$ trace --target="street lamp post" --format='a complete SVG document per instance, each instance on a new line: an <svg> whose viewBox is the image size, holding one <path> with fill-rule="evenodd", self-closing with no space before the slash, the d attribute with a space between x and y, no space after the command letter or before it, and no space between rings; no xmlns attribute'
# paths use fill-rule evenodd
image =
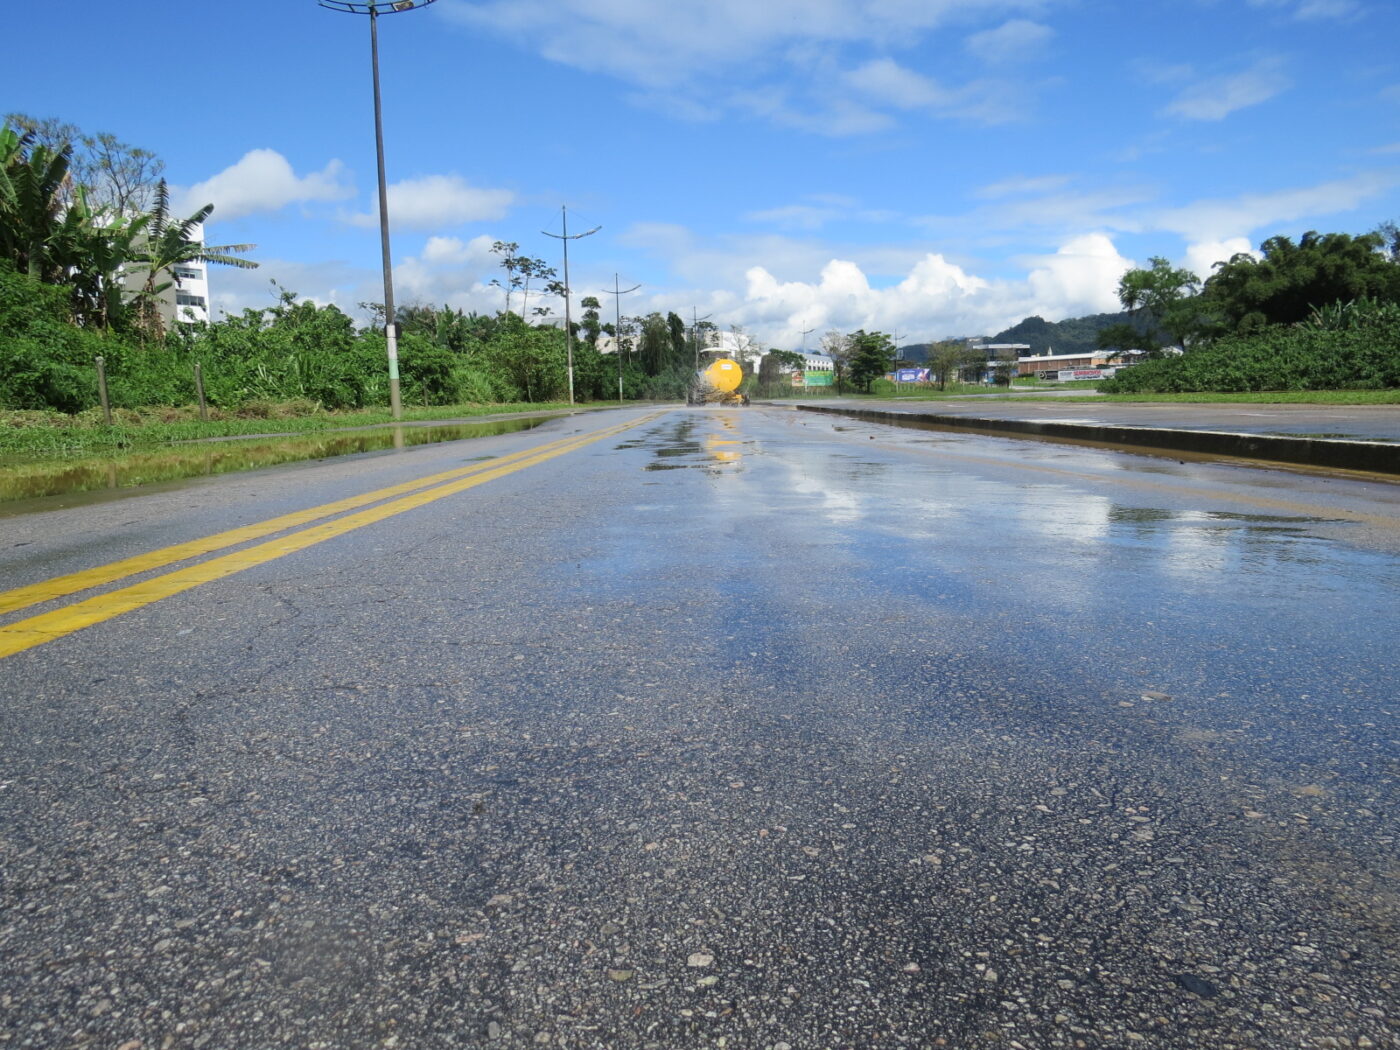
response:
<svg viewBox="0 0 1400 1050"><path fill-rule="evenodd" d="M317 0L320 6L332 10L369 16L379 203L385 319L386 349L388 362L392 419L398 421L402 414L397 344L397 328L394 303L382 123L382 113L378 58L377 20L381 12L398 13L429 5L436 0Z"/></svg>
<svg viewBox="0 0 1400 1050"><path fill-rule="evenodd" d="M567 234L567 206L561 206L562 228L562 235L541 230L544 235L563 241L565 320L565 326L569 395L569 401L571 405L575 403L574 384L574 371L572 351L573 342L572 338L568 246L569 240L580 239L598 232L602 226L596 226L582 233L571 236Z"/></svg>
<svg viewBox="0 0 1400 1050"><path fill-rule="evenodd" d="M698 373L699 369L700 353L698 322L708 320L713 314L709 314L702 318L696 318L697 308L693 306L692 311L692 340L694 344L695 352L695 368Z"/></svg>
<svg viewBox="0 0 1400 1050"><path fill-rule="evenodd" d="M621 341L620 308L620 294L627 294L640 288L640 283L626 290L621 290L619 275L615 272L615 287L611 294L615 295L615 328L614 333L615 351L617 357L619 404L623 402L622 352Z"/></svg>

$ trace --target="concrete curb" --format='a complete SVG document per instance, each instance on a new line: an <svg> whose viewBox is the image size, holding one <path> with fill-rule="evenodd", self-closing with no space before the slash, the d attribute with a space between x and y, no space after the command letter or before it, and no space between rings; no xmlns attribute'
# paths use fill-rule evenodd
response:
<svg viewBox="0 0 1400 1050"><path fill-rule="evenodd" d="M1011 436L1027 436L1118 445L1133 448L1225 456L1317 467L1400 475L1400 443L1388 443L1165 428L1083 424L1016 419L799 405L800 410L826 413L897 424L924 423L936 426Z"/></svg>

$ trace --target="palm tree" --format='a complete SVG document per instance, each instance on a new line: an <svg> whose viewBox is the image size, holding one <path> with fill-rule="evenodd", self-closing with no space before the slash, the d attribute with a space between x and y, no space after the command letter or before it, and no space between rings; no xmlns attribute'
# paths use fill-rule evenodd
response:
<svg viewBox="0 0 1400 1050"><path fill-rule="evenodd" d="M146 278L135 299L141 324L149 333L158 336L164 331L158 306L159 296L171 287L172 280L160 281L163 274L170 274L178 287L179 279L173 268L183 264L200 263L231 266L246 269L256 268L258 263L241 257L241 253L256 249L254 244L206 246L192 236L214 211L213 204L207 204L186 219L173 219L170 214L169 192L165 181L161 180L157 186L154 206L149 215L144 244L134 257L133 272L146 272Z"/></svg>

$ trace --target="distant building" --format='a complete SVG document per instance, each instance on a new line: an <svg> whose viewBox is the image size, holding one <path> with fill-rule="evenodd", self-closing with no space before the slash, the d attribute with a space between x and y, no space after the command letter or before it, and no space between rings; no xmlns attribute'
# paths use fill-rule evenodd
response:
<svg viewBox="0 0 1400 1050"><path fill-rule="evenodd" d="M1135 364L1146 356L1146 351L1130 349L1116 352L1101 350L1084 353L1052 354L1018 357L1017 362L1017 374L1023 376L1077 369L1094 369L1124 367Z"/></svg>
<svg viewBox="0 0 1400 1050"><path fill-rule="evenodd" d="M969 351L978 352L982 355L982 361L967 365L962 368L960 377L965 381L982 382L992 382L996 379L998 363L1008 363L1031 350L1030 344L1016 343L986 343L976 340L968 340Z"/></svg>

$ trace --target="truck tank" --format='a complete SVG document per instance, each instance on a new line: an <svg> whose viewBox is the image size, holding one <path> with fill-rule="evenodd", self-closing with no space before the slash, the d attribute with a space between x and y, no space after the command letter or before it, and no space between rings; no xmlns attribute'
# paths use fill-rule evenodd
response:
<svg viewBox="0 0 1400 1050"><path fill-rule="evenodd" d="M687 391L687 405L716 404L749 405L749 397L738 390L744 377L742 367L735 361L726 357L719 357L697 372Z"/></svg>

